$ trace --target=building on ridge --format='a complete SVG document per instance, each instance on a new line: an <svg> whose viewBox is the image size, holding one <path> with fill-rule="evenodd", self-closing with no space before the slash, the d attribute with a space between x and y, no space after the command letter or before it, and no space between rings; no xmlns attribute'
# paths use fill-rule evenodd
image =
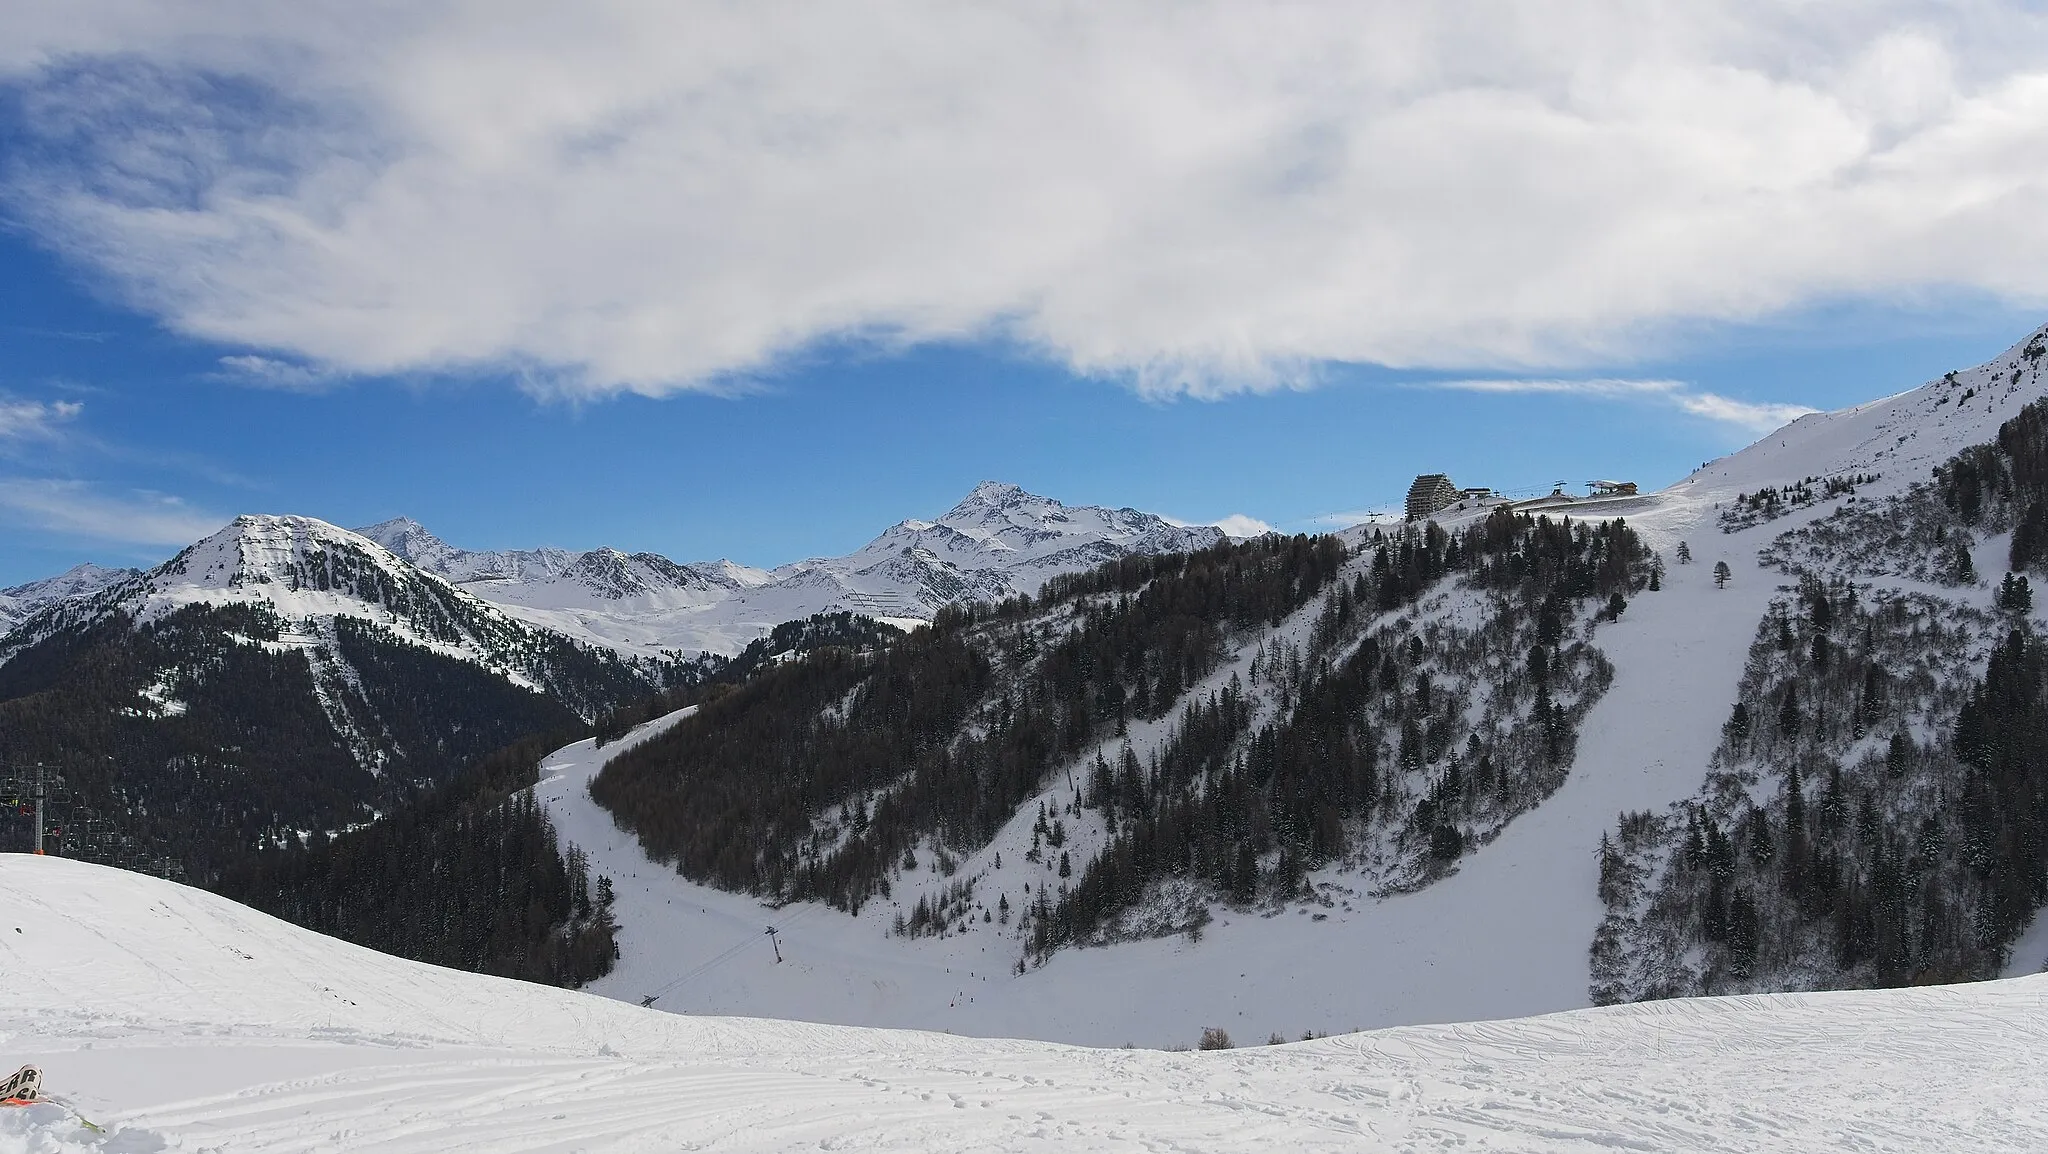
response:
<svg viewBox="0 0 2048 1154"><path fill-rule="evenodd" d="M1405 508L1406 519L1410 521L1422 519L1451 506L1460 500L1461 492L1445 474L1424 474L1416 477L1408 492Z"/></svg>

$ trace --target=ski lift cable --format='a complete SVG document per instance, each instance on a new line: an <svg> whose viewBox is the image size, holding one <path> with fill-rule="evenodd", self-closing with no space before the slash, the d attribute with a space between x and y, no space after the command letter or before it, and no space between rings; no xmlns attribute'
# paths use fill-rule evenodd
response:
<svg viewBox="0 0 2048 1154"><path fill-rule="evenodd" d="M726 949L671 980L644 997L647 1004L664 996L680 986L730 961L762 937L762 931L750 930ZM780 921L775 928L777 933L786 933L788 926L799 922L816 911L820 906L810 905Z"/></svg>

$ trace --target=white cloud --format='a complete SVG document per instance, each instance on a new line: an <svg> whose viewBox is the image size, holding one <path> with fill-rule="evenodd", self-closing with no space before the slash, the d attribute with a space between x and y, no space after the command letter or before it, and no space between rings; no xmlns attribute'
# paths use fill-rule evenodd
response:
<svg viewBox="0 0 2048 1154"><path fill-rule="evenodd" d="M336 373L275 358L253 355L232 355L219 358L221 370L217 375L219 379L254 387L295 392L318 392L330 387L340 379Z"/></svg>
<svg viewBox="0 0 2048 1154"><path fill-rule="evenodd" d="M504 368L568 392L716 387L826 339L904 342L995 336L1160 395L1303 385L1326 362L1554 368L1626 358L1673 321L1754 318L1815 300L1957 285L2032 305L2048 294L2048 15L2017 1L1632 4L1576 0L1521 4L1363 2L965 5L926 0L800 6L629 0L420 0L335 6L240 0L72 0L10 11L0 64L25 109L7 191L14 214L182 332L263 349L321 375Z"/></svg>
<svg viewBox="0 0 2048 1154"><path fill-rule="evenodd" d="M1746 402L1708 393L1674 395L1673 401L1687 412L1737 426L1756 433L1770 432L1800 417L1816 412L1814 408L1795 404Z"/></svg>
<svg viewBox="0 0 2048 1154"><path fill-rule="evenodd" d="M1243 514L1233 514L1210 523L1223 531L1229 537L1236 539L1245 539L1275 532L1274 527L1263 520Z"/></svg>
<svg viewBox="0 0 2048 1154"><path fill-rule="evenodd" d="M60 427L75 418L82 410L82 405L76 402L48 402L13 399L0 394L0 441L50 440L60 435Z"/></svg>
<svg viewBox="0 0 2048 1154"><path fill-rule="evenodd" d="M1481 379L1420 382L1411 387L1500 394L1534 393L1605 399L1646 399L1668 404L1690 414L1729 425L1750 433L1767 433L1817 409L1801 405L1769 402L1749 402L1691 389L1685 382L1659 379Z"/></svg>
<svg viewBox="0 0 2048 1154"><path fill-rule="evenodd" d="M228 520L193 508L179 498L143 490L110 496L80 481L0 477L0 518L27 527L106 541L146 545L184 546L217 530Z"/></svg>

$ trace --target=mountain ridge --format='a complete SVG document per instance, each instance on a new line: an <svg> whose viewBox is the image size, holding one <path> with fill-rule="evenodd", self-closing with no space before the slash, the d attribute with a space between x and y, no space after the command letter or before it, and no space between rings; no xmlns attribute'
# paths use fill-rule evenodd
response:
<svg viewBox="0 0 2048 1154"><path fill-rule="evenodd" d="M840 557L812 557L765 571L728 561L676 562L658 554L611 549L471 551L449 546L410 518L396 518L358 531L398 555L535 624L627 653L651 656L704 650L729 656L779 623L842 610L902 621L928 620L944 605L1035 593L1047 579L1127 556L1201 549L1227 539L1215 526L1185 526L1129 507L1071 506L1008 482L983 481L937 519L906 518L885 529L861 548Z"/></svg>

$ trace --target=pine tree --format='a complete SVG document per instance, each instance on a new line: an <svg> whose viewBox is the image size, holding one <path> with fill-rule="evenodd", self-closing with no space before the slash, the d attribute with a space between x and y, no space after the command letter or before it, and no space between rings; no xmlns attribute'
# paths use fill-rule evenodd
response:
<svg viewBox="0 0 2048 1154"><path fill-rule="evenodd" d="M1797 737L1802 727L1802 714L1800 708L1797 682L1791 682L1786 685L1781 702L1778 718L1778 728L1780 735L1789 738Z"/></svg>

